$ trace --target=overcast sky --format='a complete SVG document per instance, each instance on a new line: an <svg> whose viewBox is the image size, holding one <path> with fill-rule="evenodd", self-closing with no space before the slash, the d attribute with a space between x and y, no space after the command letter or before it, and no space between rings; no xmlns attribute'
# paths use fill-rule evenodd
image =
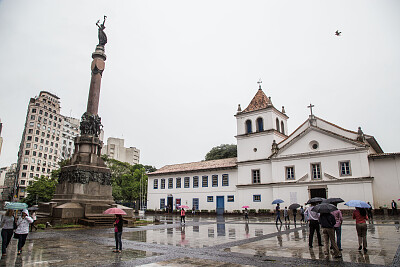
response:
<svg viewBox="0 0 400 267"><path fill-rule="evenodd" d="M235 115L239 103L245 109L257 91L257 81L261 78L264 91L278 109L284 106L289 117L288 124L290 133L308 118L310 102L314 104L314 114L339 126L356 131L360 125L364 132L374 136L385 152L400 152L400 109L400 1L393 0L333 1L217 1L114 1L38 1L0 0L0 118L3 123L3 148L0 158L0 168L16 162L29 99L43 90L56 94L61 100L62 114L79 117L85 112L90 80L91 54L98 42L96 21L107 14L106 29L108 40L106 47L107 61L102 80L99 114L102 118L106 137L124 138L126 147L137 147L141 152L140 162L159 168L167 164L201 161L212 147L225 143L235 143L236 125ZM339 38L333 34L337 29L343 33Z"/></svg>

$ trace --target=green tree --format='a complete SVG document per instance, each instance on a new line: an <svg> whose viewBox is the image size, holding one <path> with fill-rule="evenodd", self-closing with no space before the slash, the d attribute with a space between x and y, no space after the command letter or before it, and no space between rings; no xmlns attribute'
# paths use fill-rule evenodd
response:
<svg viewBox="0 0 400 267"><path fill-rule="evenodd" d="M222 144L219 146L214 147L206 154L205 159L206 161L220 159L237 157L237 146L233 144Z"/></svg>
<svg viewBox="0 0 400 267"><path fill-rule="evenodd" d="M40 202L47 202L51 200L52 199L55 192L55 189L58 182L58 176L52 174L50 177L42 176L38 178L35 178L35 179L32 184L27 187L27 197L22 200L26 203L30 206ZM53 172L55 173L59 170L57 170Z"/></svg>

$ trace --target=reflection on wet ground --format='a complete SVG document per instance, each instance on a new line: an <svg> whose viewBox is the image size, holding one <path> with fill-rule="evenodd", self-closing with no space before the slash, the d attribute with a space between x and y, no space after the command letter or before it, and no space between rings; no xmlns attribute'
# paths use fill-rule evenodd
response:
<svg viewBox="0 0 400 267"><path fill-rule="evenodd" d="M123 237L123 253L117 254L112 252L115 244L113 228L90 228L77 230L61 231L47 230L43 232L30 233L21 257L16 255L16 240L12 241L8 249L8 255L0 260L0 266L76 266L80 265L91 266L180 266L290 266L326 266L329 262L343 266L388 265L397 265L400 260L400 248L397 254L400 241L400 223L392 218L377 218L374 223L368 225L368 252L359 252L356 232L353 220L347 218L342 228L342 238L343 258L339 260L333 259L331 255L325 256L323 247L317 247L317 240L314 240L314 248L308 249L308 227L304 224L290 224L276 225L271 218L250 218L250 223L246 223L242 217L188 217L184 226L179 223L179 216L166 216L161 218L160 224L129 228L124 228Z"/></svg>

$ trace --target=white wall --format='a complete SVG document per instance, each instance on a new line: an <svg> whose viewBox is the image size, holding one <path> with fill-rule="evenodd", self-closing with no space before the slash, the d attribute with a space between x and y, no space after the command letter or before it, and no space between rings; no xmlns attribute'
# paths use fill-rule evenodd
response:
<svg viewBox="0 0 400 267"><path fill-rule="evenodd" d="M374 177L373 186L374 203L375 209L385 205L390 208L390 204L392 200L397 201L400 197L400 156L396 155L398 156L394 156L379 158L371 158L369 159L371 175Z"/></svg>

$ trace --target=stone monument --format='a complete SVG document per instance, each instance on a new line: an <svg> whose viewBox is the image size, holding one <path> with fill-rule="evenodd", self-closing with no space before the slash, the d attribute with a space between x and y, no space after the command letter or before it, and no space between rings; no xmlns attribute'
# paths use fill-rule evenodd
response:
<svg viewBox="0 0 400 267"><path fill-rule="evenodd" d="M101 119L98 114L101 81L106 59L105 50L105 45L107 42L107 37L104 31L106 16L104 16L104 20L102 24L97 20L99 43L92 54L91 73L91 79L87 107L86 112L82 115L80 126L81 135L75 138L75 151L70 161L69 165L62 167L58 183L53 199L50 203L51 216L56 219L62 219L62 221L77 221L78 219L93 216L101 216L103 211L111 207L117 206L114 201L112 196L111 177L111 171L105 164L101 157L101 149L103 144L99 137L102 126ZM132 218L132 209L126 208L125 210Z"/></svg>

